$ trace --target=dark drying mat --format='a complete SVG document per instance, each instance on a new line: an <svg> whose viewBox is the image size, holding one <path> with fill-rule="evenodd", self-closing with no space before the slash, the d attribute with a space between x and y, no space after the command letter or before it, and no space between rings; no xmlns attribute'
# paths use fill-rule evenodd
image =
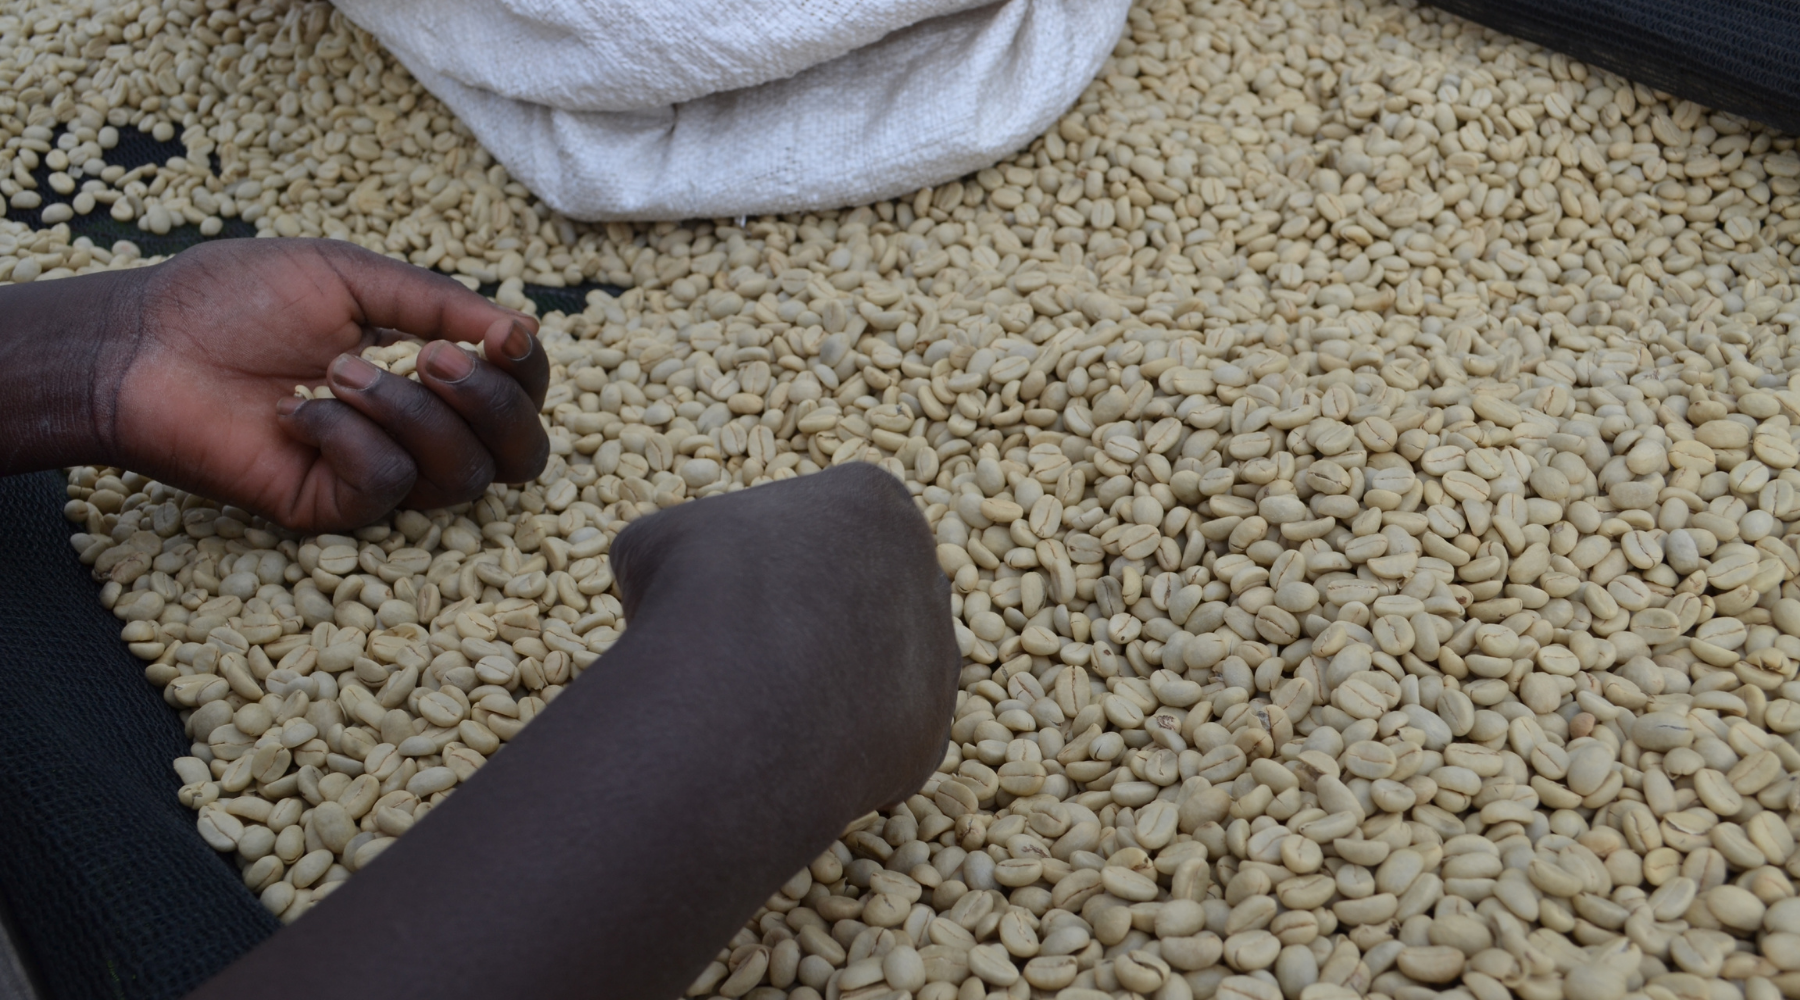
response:
<svg viewBox="0 0 1800 1000"><path fill-rule="evenodd" d="M95 246L108 248L121 239L135 243L145 256L171 255L209 238L201 236L196 226L186 225L159 236L132 223L121 223L111 218L107 206L99 205L86 216L77 214L67 221L72 237L87 236ZM157 142L149 133L127 127L119 129L119 142L115 148L103 151L102 157L109 166L115 165L130 170L148 164L164 165L173 157L187 155L180 141ZM68 203L74 195L60 196L50 188L48 181L51 171L41 160L33 175L42 202L37 209L7 208L7 219L23 222L34 229L43 229L42 212L51 205ZM255 237L255 226L238 219L228 219L217 238ZM63 133L60 129L51 140L53 146ZM88 178L77 179L78 185Z"/></svg>
<svg viewBox="0 0 1800 1000"><path fill-rule="evenodd" d="M1800 135L1800 3L1793 0L1432 0L1433 5L1488 27L1550 48L1655 90Z"/></svg>
<svg viewBox="0 0 1800 1000"><path fill-rule="evenodd" d="M171 761L190 746L179 718L119 639L120 622L98 604L98 586L73 556L60 506L67 500L62 475L46 472L0 479L0 518L10 529L0 554L0 740L0 892L21 952L46 1000L176 1000L279 927L244 886L234 866L196 835L194 814L179 803Z"/></svg>
<svg viewBox="0 0 1800 1000"><path fill-rule="evenodd" d="M162 236L137 227L136 222L120 223L113 219L105 206L98 206L86 216L76 215L66 222L73 238L85 236L96 246L110 248L116 241L129 240L146 256L171 256L193 245L213 239L252 238L258 234L255 226L241 219L222 219L223 229L216 237L203 236L196 225L179 225ZM172 157L186 156L186 149L177 139L159 143L149 133L129 127L120 129L118 146L103 153L105 163L131 169L147 164L165 165ZM587 293L599 289L616 296L624 291L617 286L595 283L559 288L527 283L522 293L537 305L540 314L558 311L571 315L585 311ZM42 230L42 209L70 200L49 189L49 168L41 162L33 176L43 203L36 209L5 208L5 217ZM480 293L491 297L498 289L497 283L481 286Z"/></svg>

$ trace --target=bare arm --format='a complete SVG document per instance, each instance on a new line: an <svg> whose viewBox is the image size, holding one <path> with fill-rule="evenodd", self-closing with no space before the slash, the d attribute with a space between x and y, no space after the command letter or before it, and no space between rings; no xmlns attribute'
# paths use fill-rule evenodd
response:
<svg viewBox="0 0 1800 1000"><path fill-rule="evenodd" d="M899 484L873 466L855 465L675 507L634 525L615 544L614 558L630 624L621 641L532 725L392 849L308 914L197 992L194 997L578 997L663 1000L676 996L769 893L818 854L851 818L914 792L942 757L960 663L948 614L948 590L923 521Z"/></svg>
<svg viewBox="0 0 1800 1000"><path fill-rule="evenodd" d="M59 281L0 286L0 350L6 358L7 375L0 383L0 476L64 465L105 461L113 450L117 389L132 352L109 333L130 324L143 280L137 274L121 270Z"/></svg>

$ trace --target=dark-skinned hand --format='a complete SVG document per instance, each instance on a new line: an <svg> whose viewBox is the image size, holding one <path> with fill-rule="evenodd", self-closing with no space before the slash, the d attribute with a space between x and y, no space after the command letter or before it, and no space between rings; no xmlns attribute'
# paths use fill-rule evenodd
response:
<svg viewBox="0 0 1800 1000"><path fill-rule="evenodd" d="M542 472L549 446L538 412L548 383L548 363L531 319L495 305L453 280L337 240L223 240L192 248L157 266L0 289L1 336L42 380L2 390L10 414L0 422L20 429L0 463L3 473L77 462L114 463L311 532L361 526L402 505L426 510L475 499L492 481L523 482ZM431 341L418 358L419 383L384 372L358 357L361 349L404 335ZM304 401L293 395L294 385L325 383L338 398ZM486 361L448 342L481 343Z"/></svg>
<svg viewBox="0 0 1800 1000"><path fill-rule="evenodd" d="M907 797L941 760L960 662L930 531L905 490L883 471L859 464L682 505L634 523L611 552L631 626L608 654L381 861L197 992L194 997L528 997L648 1000L676 995L756 906L863 811ZM0 288L0 343L13 367L0 387L0 473L95 461L121 465L310 530L360 525L403 503L424 508L475 498L491 480L537 476L549 447L538 415L549 369L528 320L494 306L450 280L335 241L259 240L207 244L155 267ZM431 343L421 355L422 385L387 374L359 380L351 355L396 335L481 343L490 362L437 371L469 355L450 343ZM294 401L293 385L317 383L325 376L339 400Z"/></svg>
<svg viewBox="0 0 1800 1000"><path fill-rule="evenodd" d="M636 522L619 535L611 551L630 623L617 644L395 846L308 913L193 994L190 1000L489 998L661 1000L679 993L766 898L830 843L855 816L913 794L943 759L961 663L949 614L950 595L928 526L903 486L873 465L850 463L823 472L681 504Z"/></svg>

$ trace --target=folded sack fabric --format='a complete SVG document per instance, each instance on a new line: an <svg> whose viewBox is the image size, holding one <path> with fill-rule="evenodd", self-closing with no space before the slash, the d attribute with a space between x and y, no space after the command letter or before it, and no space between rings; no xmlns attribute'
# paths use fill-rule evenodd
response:
<svg viewBox="0 0 1800 1000"><path fill-rule="evenodd" d="M1039 135L1080 96L1120 37L1130 0L768 0L724 4L691 0L337 0L338 9L380 39L426 87L445 101L512 174L556 210L578 219L636 220L734 216L835 207L899 195L989 166Z"/></svg>

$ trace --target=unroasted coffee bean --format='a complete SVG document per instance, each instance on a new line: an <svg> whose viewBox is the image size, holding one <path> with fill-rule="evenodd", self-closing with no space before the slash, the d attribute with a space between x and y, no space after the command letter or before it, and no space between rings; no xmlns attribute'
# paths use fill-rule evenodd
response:
<svg viewBox="0 0 1800 1000"><path fill-rule="evenodd" d="M936 535L965 663L945 762L916 796L859 821L750 920L689 993L804 1000L907 992L926 1000L1035 989L1078 1000L1129 992L1160 997L1586 997L1792 993L1800 920L1791 909L1800 625L1793 264L1800 174L1791 139L1684 103L1424 8L1333 3L1140 5L1096 82L1049 132L1006 162L905 198L811 216L606 227L570 223L529 199L372 40L324 8L193 17L39 5L11 57L20 74L158 75L155 52L190 52L194 80L262 71L278 93L190 104L188 167L88 176L120 126L176 135L175 105L135 84L114 110L26 108L0 151L14 206L71 192L151 231L238 216L273 234L333 235L499 288L502 304L528 309L521 285L605 280L632 290L543 318L553 458L540 479L447 511L406 511L351 534L301 537L121 469L70 470L72 539L148 676L185 715L193 747L176 765L200 835L235 857L266 907L291 921L409 830L581 675L626 627L607 556L618 530L654 509L851 461L875 462L908 484ZM39 280L137 261L129 244L107 250L0 220L0 279ZM364 352L380 368L411 377L419 345L402 342ZM48 193L24 182L57 152Z"/></svg>

